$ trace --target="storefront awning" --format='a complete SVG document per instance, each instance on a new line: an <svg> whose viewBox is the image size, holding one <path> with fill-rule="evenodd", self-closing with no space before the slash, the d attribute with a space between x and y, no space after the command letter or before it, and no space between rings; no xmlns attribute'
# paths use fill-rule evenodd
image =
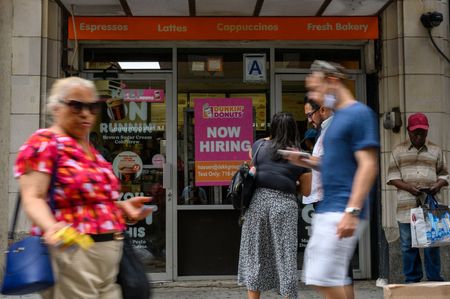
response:
<svg viewBox="0 0 450 299"><path fill-rule="evenodd" d="M176 17L215 16L233 16L237 17L241 16L272 17L297 17L302 16L306 17L319 16L375 16L381 13L393 0L245 0L247 1L238 0L150 0L57 0L60 6L70 14L77 16L157 16L161 17L168 16Z"/></svg>

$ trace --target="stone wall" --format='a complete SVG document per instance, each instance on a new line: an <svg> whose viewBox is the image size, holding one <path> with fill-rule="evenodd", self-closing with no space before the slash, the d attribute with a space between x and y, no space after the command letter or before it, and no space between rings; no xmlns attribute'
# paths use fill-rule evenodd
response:
<svg viewBox="0 0 450 299"><path fill-rule="evenodd" d="M400 107L403 125L398 134L380 127L382 148L381 153L381 171L383 218L384 223L396 216L393 201L396 195L396 189L385 184L387 169L392 148L397 144L407 138L406 123L407 118L411 113L421 112L427 115L430 122L429 139L444 148L448 161L450 144L449 115L449 104L450 100L449 83L450 66L432 45L427 32L420 22L420 16L425 12L438 11L444 14L444 22L432 30L432 34L441 50L449 56L448 44L449 34L449 12L448 1L397 0L393 2L382 15L382 69L380 75L380 113L388 112L394 107ZM401 255L398 241L389 245L389 283L403 282ZM450 261L450 248L445 246L442 250L442 265L448 265ZM450 267L442 267L444 277L450 281ZM442 200L448 202L448 189L444 189L440 196Z"/></svg>
<svg viewBox="0 0 450 299"><path fill-rule="evenodd" d="M45 106L47 91L55 79L61 77L61 12L55 0L0 0L0 80L1 84L0 93L0 151L0 252L4 252L7 242L7 234L18 192L18 185L12 174L13 165L19 148L32 132L44 125ZM23 234L28 231L30 223L22 214L16 230ZM0 259L0 267L4 260Z"/></svg>
<svg viewBox="0 0 450 299"><path fill-rule="evenodd" d="M10 120L11 92L10 83L11 85L11 63L12 47L11 43L13 7L11 0L0 0L0 41L1 39L0 48L0 104L2 108L0 111L0 169L2 170L0 173L0 252L5 252L7 241L8 213L8 193L9 171L9 158ZM3 257L0 261L0 271L3 270ZM0 272L0 277L3 275Z"/></svg>

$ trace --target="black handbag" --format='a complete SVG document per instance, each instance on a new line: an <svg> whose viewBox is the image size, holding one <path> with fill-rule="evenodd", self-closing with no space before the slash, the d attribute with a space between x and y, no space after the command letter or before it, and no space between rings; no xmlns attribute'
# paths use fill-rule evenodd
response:
<svg viewBox="0 0 450 299"><path fill-rule="evenodd" d="M117 279L117 283L121 286L123 299L147 299L151 298L151 288L143 264L134 251L134 249L127 234L125 234L122 259L120 260L119 271Z"/></svg>
<svg viewBox="0 0 450 299"><path fill-rule="evenodd" d="M246 162L239 166L239 168L233 176L230 183L226 197L227 201L231 202L234 208L241 211L240 224L242 224L244 214L246 210L250 205L251 200L254 192L255 186L255 180L254 176L250 171L251 166L264 142L263 140L257 148L255 152L252 157L250 164Z"/></svg>
<svg viewBox="0 0 450 299"><path fill-rule="evenodd" d="M53 286L55 282L49 251L47 245L42 241L40 236L30 236L14 243L10 245L6 254L6 265L1 289L1 293L5 295L21 295L33 293L41 291ZM11 229L8 236L8 240L13 240L21 200L19 194L17 199L15 211Z"/></svg>

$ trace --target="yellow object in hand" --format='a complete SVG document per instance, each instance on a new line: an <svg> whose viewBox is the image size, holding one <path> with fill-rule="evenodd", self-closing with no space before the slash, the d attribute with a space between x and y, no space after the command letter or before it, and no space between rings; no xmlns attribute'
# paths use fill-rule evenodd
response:
<svg viewBox="0 0 450 299"><path fill-rule="evenodd" d="M92 246L94 242L92 238L88 235L82 234L77 231L72 227L68 226L67 226L55 232L55 237L61 239L61 244L62 246L71 247L75 245L76 245L80 247L85 250Z"/></svg>
<svg viewBox="0 0 450 299"><path fill-rule="evenodd" d="M86 250L90 248L93 244L94 242L92 238L88 235L84 234L79 234L79 237L76 242L82 249Z"/></svg>

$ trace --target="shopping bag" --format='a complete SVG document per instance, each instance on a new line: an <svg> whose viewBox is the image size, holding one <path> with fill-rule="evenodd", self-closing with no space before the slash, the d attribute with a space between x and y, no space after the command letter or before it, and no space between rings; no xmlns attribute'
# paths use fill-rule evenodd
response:
<svg viewBox="0 0 450 299"><path fill-rule="evenodd" d="M33 293L41 291L54 285L54 279L50 257L48 249L39 236L31 236L12 244L6 253L6 266L2 285L1 289L1 293L5 295L20 295Z"/></svg>
<svg viewBox="0 0 450 299"><path fill-rule="evenodd" d="M446 246L450 245L450 210L448 206L439 205L433 195L428 194L424 204L415 208L411 209L410 218L411 229L412 247L420 248L425 247L431 247Z"/></svg>

